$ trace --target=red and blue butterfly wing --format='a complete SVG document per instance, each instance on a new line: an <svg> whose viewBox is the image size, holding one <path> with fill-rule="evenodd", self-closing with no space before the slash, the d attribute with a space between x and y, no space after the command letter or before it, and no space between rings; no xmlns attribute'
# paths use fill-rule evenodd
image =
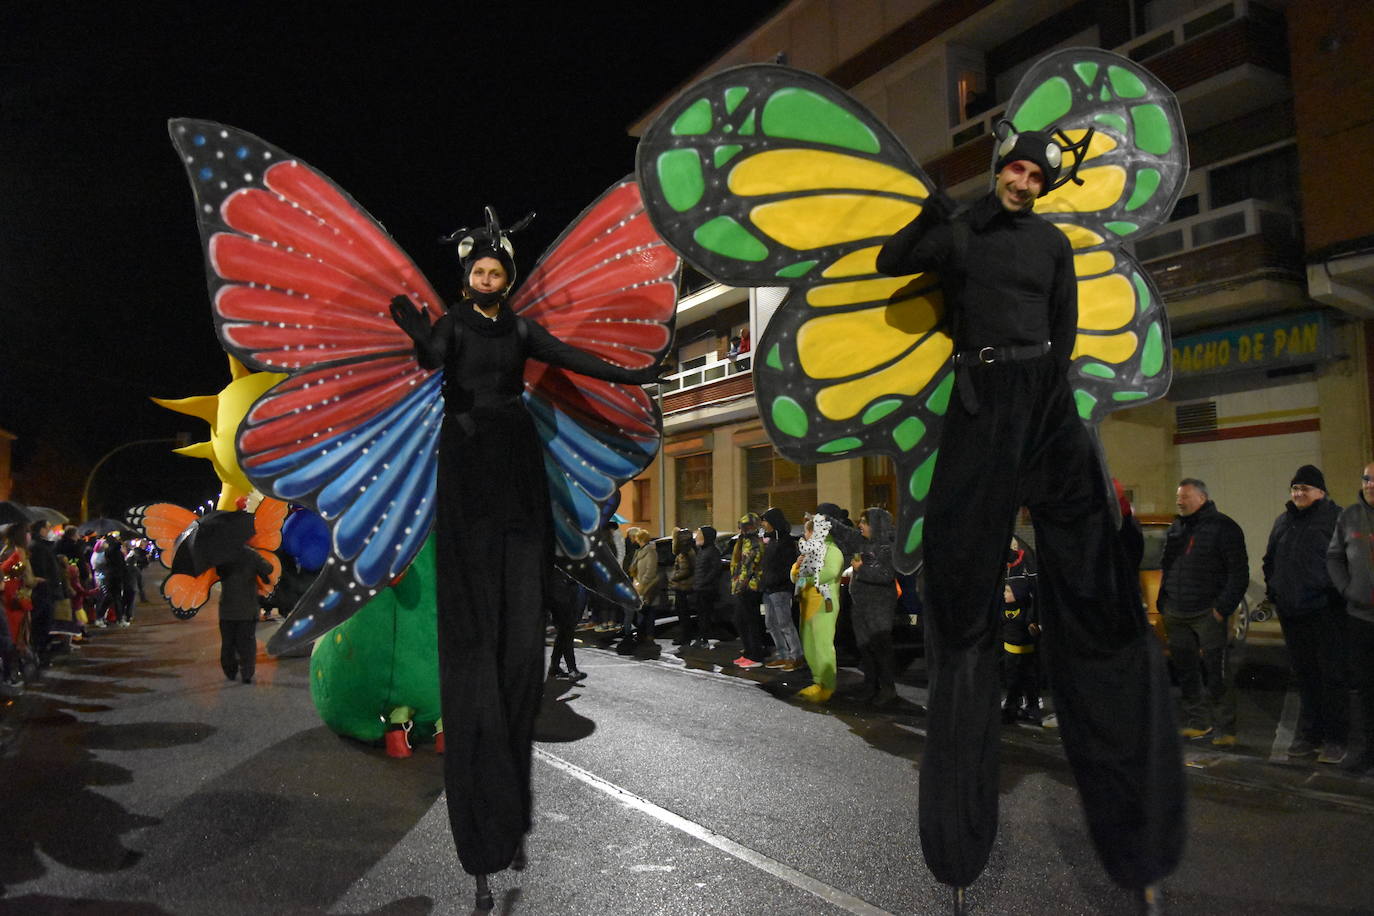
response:
<svg viewBox="0 0 1374 916"><path fill-rule="evenodd" d="M657 365L672 344L680 259L659 237L646 216L637 183L628 178L612 186L574 221L548 250L511 304L515 313L537 321L561 340L613 363L635 369ZM610 503L620 486L640 473L655 457L663 424L657 404L638 386L603 382L530 359L525 374L525 399L546 449L546 466L560 563L581 583L616 601L636 605L638 599L602 537Z"/></svg>
<svg viewBox="0 0 1374 916"><path fill-rule="evenodd" d="M350 615L413 560L432 524L439 424L442 415L441 374L420 368L410 341L389 316L390 299L405 294L437 320L443 305L421 272L369 214L322 173L251 134L209 121L173 120L168 128L193 185L217 333L226 349L253 369L290 375L253 404L238 432L239 464L256 487L277 498L315 507L330 526L332 554L318 578L268 646L274 653L315 638Z"/></svg>

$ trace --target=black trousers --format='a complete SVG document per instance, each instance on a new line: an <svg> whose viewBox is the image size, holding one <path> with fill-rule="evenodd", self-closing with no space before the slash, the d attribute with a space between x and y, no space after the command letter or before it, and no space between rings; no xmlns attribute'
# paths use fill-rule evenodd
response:
<svg viewBox="0 0 1374 916"><path fill-rule="evenodd" d="M679 621L677 642L681 644L695 638L697 627L695 597L693 591L674 589L673 594L674 605Z"/></svg>
<svg viewBox="0 0 1374 916"><path fill-rule="evenodd" d="M110 611L114 611L116 619L123 619L122 600L122 582L107 576L100 580L95 602L95 612L92 616L92 620L106 620Z"/></svg>
<svg viewBox="0 0 1374 916"><path fill-rule="evenodd" d="M692 594L692 605L695 616L694 622L695 626L694 633L697 638L707 638L717 631L719 625L716 612L716 591L694 590Z"/></svg>
<svg viewBox="0 0 1374 916"><path fill-rule="evenodd" d="M575 630L587 605L587 592L580 585L559 581L568 578L561 573L555 573L551 580L549 597L550 615L556 631L549 663L550 672L562 662L569 671L576 671L577 667L574 649Z"/></svg>
<svg viewBox="0 0 1374 916"><path fill-rule="evenodd" d="M1004 710L1017 710L1021 708L1023 701L1027 710L1036 711L1040 706L1039 658L1037 652L1014 653L1004 649L1002 658L1006 697L1003 706Z"/></svg>
<svg viewBox="0 0 1374 916"><path fill-rule="evenodd" d="M227 677L241 676L245 680L251 679L255 671L256 649L256 620L226 620L220 619L219 624L221 639L221 666Z"/></svg>
<svg viewBox="0 0 1374 916"><path fill-rule="evenodd" d="M445 733L444 780L450 823L460 864L468 874L487 874L507 868L532 824L531 766L533 734L544 682L544 633L554 545L542 451L530 417L519 403L475 414L477 433L469 436L462 424L447 416L442 427L437 477L436 550L437 628L441 702ZM513 486L493 485L493 468Z"/></svg>
<svg viewBox="0 0 1374 916"><path fill-rule="evenodd" d="M441 574L437 580L441 610L438 620L441 697L446 737L444 764L446 798L460 863L469 874L485 874L506 869L532 823L530 778L534 723L542 696L544 596L546 545L540 541L530 542L520 531L495 532L485 539L489 555L469 568L481 571L455 582ZM462 597L445 601L449 590L460 592ZM461 608L466 614L443 613Z"/></svg>
<svg viewBox="0 0 1374 916"><path fill-rule="evenodd" d="M1299 614L1288 613L1279 607L1279 618L1300 701L1296 735L1318 745L1328 741L1345 745L1349 731L1349 703L1346 685L1347 651L1347 615L1342 601L1338 606Z"/></svg>
<svg viewBox="0 0 1374 916"><path fill-rule="evenodd" d="M45 664L49 654L49 645L54 618L53 598L50 583L44 582L34 587L32 594L32 610L30 614L30 648Z"/></svg>
<svg viewBox="0 0 1374 916"><path fill-rule="evenodd" d="M1042 648L1047 653L1062 739L1080 791L1091 836L1109 875L1124 887L1141 887L1171 872L1180 860L1185 833L1185 788L1179 743L1162 651L1149 631L1138 591L1138 576L1123 551L1098 447L1080 419L1063 371L1048 357L974 367L960 376L946 416L925 519L927 661L929 669L928 738L920 773L920 831L925 860L939 881L954 886L968 886L984 868L995 837L998 811L999 671L1002 582L1007 548L1019 506L1032 509L1039 560ZM976 386L980 412L970 414L957 389L968 380Z"/></svg>
<svg viewBox="0 0 1374 916"><path fill-rule="evenodd" d="M1348 615L1346 621L1349 643L1349 680L1358 697L1360 709L1360 728L1363 733L1364 744L1363 759L1365 763L1374 766L1374 622Z"/></svg>
<svg viewBox="0 0 1374 916"><path fill-rule="evenodd" d="M765 627L760 609L763 595L757 591L746 591L735 594L735 625L743 646L742 655L752 660L762 662L767 658L767 654L764 644Z"/></svg>

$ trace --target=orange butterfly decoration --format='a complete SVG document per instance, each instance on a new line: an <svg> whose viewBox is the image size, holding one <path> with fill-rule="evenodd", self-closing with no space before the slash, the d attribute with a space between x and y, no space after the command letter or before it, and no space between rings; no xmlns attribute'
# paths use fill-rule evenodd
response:
<svg viewBox="0 0 1374 916"><path fill-rule="evenodd" d="M213 566L196 576L185 573L169 573L179 539L200 519L196 513L172 503L159 503L131 509L129 514L131 523L142 530L147 537L155 542L160 552L160 561L169 571L161 586L162 593L171 606L175 616L181 619L191 619L208 600L211 588L220 578ZM246 544L258 551L272 568L268 583L259 582L259 593L265 596L271 593L280 577L281 565L275 551L281 545L281 529L290 508L284 501L264 497L254 514L254 534Z"/></svg>

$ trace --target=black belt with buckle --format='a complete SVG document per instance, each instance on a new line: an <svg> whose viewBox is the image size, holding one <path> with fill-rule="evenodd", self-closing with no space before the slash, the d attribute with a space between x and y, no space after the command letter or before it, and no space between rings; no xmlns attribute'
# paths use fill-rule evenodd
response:
<svg viewBox="0 0 1374 916"><path fill-rule="evenodd" d="M953 363L958 366L975 366L1002 362L1028 360L1048 353L1050 349L1050 342L1029 345L989 346L974 350L967 350L955 352L952 357Z"/></svg>
<svg viewBox="0 0 1374 916"><path fill-rule="evenodd" d="M952 362L958 368L956 372L957 388L960 400L969 414L977 414L980 408L972 376L968 369L974 366L990 365L1003 362L1023 361L1042 356L1050 351L1051 346L1048 341L1040 344L1024 345L989 346L974 350L956 351L952 357Z"/></svg>

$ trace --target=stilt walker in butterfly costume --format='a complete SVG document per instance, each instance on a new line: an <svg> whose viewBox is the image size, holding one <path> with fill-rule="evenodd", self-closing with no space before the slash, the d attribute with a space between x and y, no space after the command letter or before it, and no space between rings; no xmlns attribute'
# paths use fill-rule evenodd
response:
<svg viewBox="0 0 1374 916"><path fill-rule="evenodd" d="M893 458L900 496L895 566L907 573L926 558L930 730L920 777L920 830L924 857L936 878L956 889L956 907L989 858L997 824L999 714L997 667L1000 578L1017 507L1031 506L1042 557L1042 619L1062 732L1097 852L1115 882L1154 895L1152 885L1178 865L1184 834L1184 783L1163 658L1146 625L1135 577L1121 550L1095 426L1109 410L1161 397L1169 383L1167 327L1159 294L1121 243L1168 218L1187 173L1186 144L1176 101L1166 87L1128 59L1097 49L1077 48L1049 55L1032 67L1006 107L1010 127L996 153L994 192L957 215L888 129L857 102L823 79L783 67L751 66L725 71L690 88L666 108L641 141L637 162L649 212L665 239L702 271L727 284L790 288L755 349L754 378L762 417L779 452L800 464L873 453ZM1042 186L1032 189L1011 170L1038 172Z"/></svg>
<svg viewBox="0 0 1374 916"><path fill-rule="evenodd" d="M251 368L289 374L254 405L239 430L239 463L259 490L314 507L331 527L331 558L268 646L275 653L318 637L353 613L410 564L431 530L435 529L441 695L446 736L445 780L451 824L461 865L478 879L478 908L492 908L486 874L523 864L523 839L531 825L530 773L532 729L542 687L544 589L554 558L584 584L617 601L635 603L633 591L602 537L612 495L651 462L660 441L661 415L639 385L653 380L671 342L679 259L660 240L643 212L638 186L628 178L611 187L564 232L513 296L514 264L509 240L489 210L486 226L458 237L465 293L449 312L413 263L360 206L321 173L254 136L219 124L176 119L169 128L194 187L217 331L225 347Z"/></svg>

